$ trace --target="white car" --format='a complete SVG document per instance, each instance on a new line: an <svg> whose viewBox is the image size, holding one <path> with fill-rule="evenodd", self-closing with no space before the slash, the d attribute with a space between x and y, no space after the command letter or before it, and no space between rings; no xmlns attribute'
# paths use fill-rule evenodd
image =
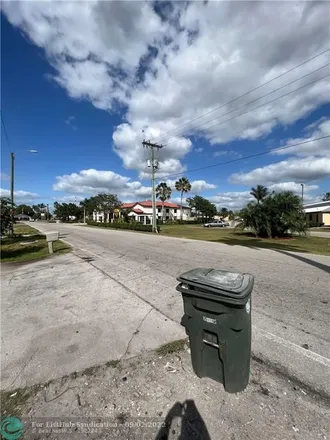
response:
<svg viewBox="0 0 330 440"><path fill-rule="evenodd" d="M203 227L224 227L229 226L229 223L221 220L215 220L208 222L203 225Z"/></svg>

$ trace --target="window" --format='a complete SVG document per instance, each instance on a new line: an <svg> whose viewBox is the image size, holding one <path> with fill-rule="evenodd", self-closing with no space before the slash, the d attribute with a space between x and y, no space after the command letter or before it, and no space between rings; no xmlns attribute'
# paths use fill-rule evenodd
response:
<svg viewBox="0 0 330 440"><path fill-rule="evenodd" d="M312 221L313 217L313 215L311 214L309 214L309 221Z"/></svg>
<svg viewBox="0 0 330 440"><path fill-rule="evenodd" d="M143 223L144 221L144 216L139 216L139 222Z"/></svg>
<svg viewBox="0 0 330 440"><path fill-rule="evenodd" d="M177 212L177 209L174 209L174 214L178 213Z"/></svg>
<svg viewBox="0 0 330 440"><path fill-rule="evenodd" d="M158 208L158 213L162 212L161 211L161 208L159 206Z"/></svg>
<svg viewBox="0 0 330 440"><path fill-rule="evenodd" d="M166 209L166 214L169 214L169 208Z"/></svg>
<svg viewBox="0 0 330 440"><path fill-rule="evenodd" d="M174 220L178 219L177 218L176 214L174 217L173 215Z"/></svg>

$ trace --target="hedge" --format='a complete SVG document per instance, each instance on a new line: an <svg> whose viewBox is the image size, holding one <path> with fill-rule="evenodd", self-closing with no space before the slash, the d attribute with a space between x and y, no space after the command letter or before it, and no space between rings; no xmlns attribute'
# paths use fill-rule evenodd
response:
<svg viewBox="0 0 330 440"><path fill-rule="evenodd" d="M141 231L148 232L152 232L152 225L146 225L138 223L128 223L112 222L114 223L103 222L87 221L87 224L91 226L103 227L104 228L123 229ZM160 228L158 226L158 232L160 232Z"/></svg>
<svg viewBox="0 0 330 440"><path fill-rule="evenodd" d="M321 227L325 224L323 223L314 221L316 222L314 222L310 221L312 222L308 222L308 227L310 228L317 227Z"/></svg>

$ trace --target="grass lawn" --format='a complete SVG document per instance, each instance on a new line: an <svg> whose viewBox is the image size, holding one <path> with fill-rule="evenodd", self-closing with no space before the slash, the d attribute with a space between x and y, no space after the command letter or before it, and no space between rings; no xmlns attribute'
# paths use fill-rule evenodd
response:
<svg viewBox="0 0 330 440"><path fill-rule="evenodd" d="M302 252L326 255L330 255L330 238L324 238L311 236L303 237L296 237L285 239L266 239L256 238L251 234L244 232L237 232L233 229L221 228L203 228L202 225L163 225L161 228L161 235L183 238L202 240L223 243L229 245L237 245L258 248L262 248L298 252Z"/></svg>
<svg viewBox="0 0 330 440"><path fill-rule="evenodd" d="M21 262L44 258L49 256L48 245L44 234L43 235L36 229L24 224L18 224L14 226L15 237L11 238L7 237L1 240L1 244L0 248L1 252L1 262ZM54 255L66 253L71 250L70 246L62 241L55 241L53 246L54 250Z"/></svg>

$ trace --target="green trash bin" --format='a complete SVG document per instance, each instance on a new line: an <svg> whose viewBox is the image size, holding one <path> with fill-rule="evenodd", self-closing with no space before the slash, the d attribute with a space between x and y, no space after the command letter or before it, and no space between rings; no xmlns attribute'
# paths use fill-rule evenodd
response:
<svg viewBox="0 0 330 440"><path fill-rule="evenodd" d="M208 377L222 383L227 392L232 393L243 391L247 385L249 380L251 349L251 294L254 282L253 275L236 273L213 269L197 268L183 274L176 279L180 282L176 289L182 293L184 309L184 314L181 323L185 328L190 341L191 358L194 371L198 377Z"/></svg>

